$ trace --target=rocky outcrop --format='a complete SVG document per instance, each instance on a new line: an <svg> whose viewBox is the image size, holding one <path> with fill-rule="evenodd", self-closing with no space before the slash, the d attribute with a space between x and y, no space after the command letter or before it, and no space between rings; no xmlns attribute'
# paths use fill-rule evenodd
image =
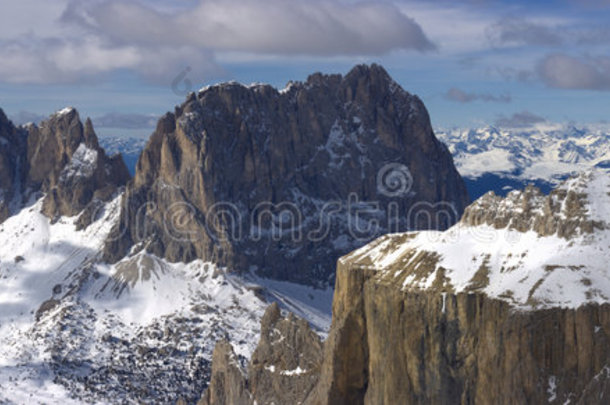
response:
<svg viewBox="0 0 610 405"><path fill-rule="evenodd" d="M78 226L85 227L90 223L102 202L107 200L116 192L117 188L126 184L129 179L129 174L120 155L108 157L100 146L90 120L82 123L76 110L72 108L66 108L37 125L31 124L21 128L15 128L1 112L0 116L0 129L3 133L0 143L0 162L3 174L0 180L5 202L13 200L16 208L20 208L30 197L40 192L44 194L43 213L51 218L62 216L73 216L87 209ZM8 214L7 209L0 207L4 214L4 220Z"/></svg>
<svg viewBox="0 0 610 405"><path fill-rule="evenodd" d="M300 403L312 405L371 404L513 404L517 403L586 404L605 403L610 396L610 273L606 264L610 259L608 215L610 204L610 172L589 171L567 181L546 199L530 189L522 195L513 193L503 200L488 196L467 208L466 212L478 218L510 217L506 223L466 220L445 231L427 231L388 235L339 259L333 303L333 319L329 336L324 345L324 356L315 388L296 397L276 397L277 404ZM553 208L548 223L556 223L555 233L542 235L531 224L541 220L546 204L556 204L562 198L558 214ZM596 224L590 230L585 224Z"/></svg>
<svg viewBox="0 0 610 405"><path fill-rule="evenodd" d="M100 201L107 201L117 188L126 184L130 177L120 154L109 158L100 147L90 119L83 125L76 110L68 108L52 116L38 126L32 125L28 126L28 156L29 168L27 184L30 188L39 189L46 194L43 206L44 213L50 217L75 215L85 209L91 203L93 207Z"/></svg>
<svg viewBox="0 0 610 405"><path fill-rule="evenodd" d="M312 331L305 320L297 318L291 313L282 318L278 304L274 303L267 310L261 321L261 338L247 369L241 365L229 342L220 341L214 350L211 381L199 404L203 405L256 404L262 405L281 404L299 404L312 390L318 381L322 359L322 343L320 337Z"/></svg>
<svg viewBox="0 0 610 405"><path fill-rule="evenodd" d="M326 344L325 361L316 392L304 403L313 404L480 404L549 403L599 403L610 394L606 369L610 366L610 305L588 304L575 309L557 308L534 311L515 311L509 303L476 293L405 292L391 284L379 282L372 271L359 268L349 261L339 264L331 334ZM600 387L592 391L591 384Z"/></svg>
<svg viewBox="0 0 610 405"><path fill-rule="evenodd" d="M529 186L522 191L511 191L506 198L499 197L492 192L485 194L466 209L461 220L463 224L474 226L485 224L492 226L497 229L508 228L523 232L531 230L542 236L557 235L564 238L569 238L582 233L591 233L596 229L602 229L602 222L588 217L587 196L585 189L590 180L591 173L579 176L563 183L546 195L534 186Z"/></svg>
<svg viewBox="0 0 610 405"><path fill-rule="evenodd" d="M134 183L127 191L122 219L106 247L106 259L112 262L122 258L135 246L174 261L189 261L199 258L216 262L238 271L256 270L261 275L311 284L325 284L332 281L335 261L341 255L388 231L446 228L457 221L468 200L466 190L447 150L434 136L426 109L419 98L404 91L379 65L356 67L345 76L314 74L303 83L292 83L281 92L268 85L246 86L230 83L209 87L189 96L183 104L161 118L137 165Z"/></svg>

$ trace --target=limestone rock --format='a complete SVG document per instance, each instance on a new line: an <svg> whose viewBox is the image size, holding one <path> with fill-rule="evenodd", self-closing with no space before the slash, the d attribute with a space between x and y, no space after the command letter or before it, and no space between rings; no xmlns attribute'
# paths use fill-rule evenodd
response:
<svg viewBox="0 0 610 405"><path fill-rule="evenodd" d="M320 337L311 330L307 322L290 314L282 318L279 307L275 302L267 310L261 321L261 338L246 371L240 368L229 343L222 341L217 344L214 354L211 383L203 396L200 404L251 404L265 405L280 404L297 404L302 402L312 390L318 381L322 359L322 343Z"/></svg>
<svg viewBox="0 0 610 405"><path fill-rule="evenodd" d="M0 108L0 223L4 221L10 214L10 207L24 180L26 172L26 142L27 136L24 130L16 127L10 122L2 110Z"/></svg>
<svg viewBox="0 0 610 405"><path fill-rule="evenodd" d="M145 247L149 251L172 261L210 260L237 271L255 271L264 276L316 285L332 283L335 262L338 257L386 232L411 229L446 228L457 221L468 201L467 192L447 150L434 136L426 109L419 98L403 90L379 65L356 67L345 76L313 74L303 83L293 83L280 92L268 85L246 86L230 83L213 86L189 95L183 104L161 118L138 162L134 181L127 191L121 222L106 247L105 258L112 262L124 257L132 247Z"/></svg>
<svg viewBox="0 0 610 405"><path fill-rule="evenodd" d="M0 179L0 221L9 215L8 204L11 200L18 210L29 198L39 192L44 194L43 213L52 219L58 216L73 216L88 208L87 212L79 220L80 227L86 227L98 212L101 201L106 201L122 186L126 184L130 176L120 154L109 158L99 144L91 122L88 118L83 126L76 109L68 108L52 115L39 125L29 124L25 127L15 128L0 111L0 164L3 170Z"/></svg>

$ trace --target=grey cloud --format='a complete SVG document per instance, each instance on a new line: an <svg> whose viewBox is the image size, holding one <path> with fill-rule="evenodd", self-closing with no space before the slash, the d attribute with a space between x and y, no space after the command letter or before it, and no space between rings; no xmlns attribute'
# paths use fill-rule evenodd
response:
<svg viewBox="0 0 610 405"><path fill-rule="evenodd" d="M554 28L532 22L522 18L514 17L508 17L498 21L487 28L486 33L487 37L493 45L531 45L554 46L563 44L564 40L561 34Z"/></svg>
<svg viewBox="0 0 610 405"><path fill-rule="evenodd" d="M548 86L557 88L570 89L584 89L606 91L610 91L610 57L605 56L591 57L583 57L579 58L564 54L552 54L547 56L538 64L537 71L539 76Z"/></svg>
<svg viewBox="0 0 610 405"><path fill-rule="evenodd" d="M521 111L523 112L518 112L509 117L503 116L496 120L495 125L499 127L512 128L517 128L528 127L538 123L542 123L548 121L544 118L527 111Z"/></svg>
<svg viewBox="0 0 610 405"><path fill-rule="evenodd" d="M190 46L220 51L236 51L272 54L335 55L376 55L399 49L431 50L435 48L416 21L401 13L392 3L346 3L335 0L320 1L252 0L202 0L192 9L170 13L161 11L143 4L124 0L96 2L90 5L83 2L74 4L63 16L64 21L109 39L114 43L144 46Z"/></svg>
<svg viewBox="0 0 610 405"><path fill-rule="evenodd" d="M152 128L156 125L157 117L155 115L135 114L108 113L106 114L92 119L95 127L106 128L140 129L143 128Z"/></svg>
<svg viewBox="0 0 610 405"><path fill-rule="evenodd" d="M449 100L461 103L467 103L475 101L493 102L508 103L512 100L511 96L507 94L496 96L491 94L483 93L469 93L454 87L449 89L445 95L445 98Z"/></svg>
<svg viewBox="0 0 610 405"><path fill-rule="evenodd" d="M157 1L139 2L131 0L72 0L66 7L58 21L62 34L60 38L57 30L47 36L39 32L25 36L0 40L0 81L14 83L70 83L96 79L114 71L125 69L133 71L148 80L171 87L175 78L188 67L190 83L200 83L227 77L227 73L216 61L216 55L223 52L239 52L256 57L261 55L292 56L380 55L397 50L429 51L436 48L415 21L402 13L392 3L363 2L355 3L336 0L291 1L283 0L206 0L183 2L178 5Z"/></svg>

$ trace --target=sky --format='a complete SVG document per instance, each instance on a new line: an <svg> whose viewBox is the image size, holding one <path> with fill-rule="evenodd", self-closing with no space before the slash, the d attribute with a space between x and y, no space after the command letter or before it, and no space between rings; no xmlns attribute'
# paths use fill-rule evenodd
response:
<svg viewBox="0 0 610 405"><path fill-rule="evenodd" d="M546 121L584 124L610 121L610 0L506 1L482 0L447 1L253 0L0 0L0 108L17 123L36 121L64 107L75 106L83 116L92 116L97 132L106 135L149 135L156 118L183 101L187 93L203 86L229 80L245 83L264 82L282 89L289 80L305 80L311 72L346 73L357 63L380 63L404 89L421 97L429 110L434 127L470 127L488 125L515 127Z"/></svg>

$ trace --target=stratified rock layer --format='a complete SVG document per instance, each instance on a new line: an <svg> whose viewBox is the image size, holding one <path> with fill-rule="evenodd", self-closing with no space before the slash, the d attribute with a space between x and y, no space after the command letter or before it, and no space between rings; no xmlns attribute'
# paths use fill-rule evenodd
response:
<svg viewBox="0 0 610 405"><path fill-rule="evenodd" d="M562 403L601 403L610 393L608 386L610 363L610 305L589 304L575 309L556 308L534 311L517 311L506 302L490 298L482 294L440 294L436 292L405 292L390 284L378 282L373 271L362 269L348 262L339 264L333 312L333 325L325 349L325 361L316 392L307 398L307 404L471 404Z"/></svg>
<svg viewBox="0 0 610 405"><path fill-rule="evenodd" d="M434 136L426 109L420 99L401 89L380 66L356 66L347 76L314 74L304 83L293 83L280 92L268 85L245 86L233 83L212 86L188 97L186 102L161 118L138 163L133 186L128 189L121 224L106 247L106 259L114 261L124 257L134 245L174 261L209 260L239 271L257 270L261 275L311 284L331 283L335 261L341 255L388 231L446 228L457 221L468 201L466 190L447 150Z"/></svg>

